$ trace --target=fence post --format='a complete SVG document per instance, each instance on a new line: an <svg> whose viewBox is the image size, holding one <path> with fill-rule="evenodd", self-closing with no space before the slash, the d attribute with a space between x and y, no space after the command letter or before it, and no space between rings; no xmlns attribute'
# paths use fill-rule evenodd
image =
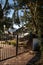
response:
<svg viewBox="0 0 43 65"><path fill-rule="evenodd" d="M17 38L16 49L16 57L18 53L18 35L17 33Z"/></svg>

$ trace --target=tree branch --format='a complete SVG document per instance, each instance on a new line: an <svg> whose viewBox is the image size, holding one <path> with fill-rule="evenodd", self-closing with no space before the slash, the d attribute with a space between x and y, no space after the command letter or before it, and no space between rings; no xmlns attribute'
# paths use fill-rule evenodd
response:
<svg viewBox="0 0 43 65"><path fill-rule="evenodd" d="M5 9L8 2L8 0L6 0L3 10Z"/></svg>

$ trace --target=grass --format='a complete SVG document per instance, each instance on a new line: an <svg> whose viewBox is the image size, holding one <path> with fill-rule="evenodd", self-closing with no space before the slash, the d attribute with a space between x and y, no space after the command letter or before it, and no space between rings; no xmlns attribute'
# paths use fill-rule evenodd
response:
<svg viewBox="0 0 43 65"><path fill-rule="evenodd" d="M16 40L15 39L13 40L7 40L2 42L2 44L7 44L16 46ZM24 46L25 48L26 44L24 42L20 42L22 43L18 42L20 46Z"/></svg>
<svg viewBox="0 0 43 65"><path fill-rule="evenodd" d="M12 40L8 41L9 43L9 45L14 45L15 47L16 43L16 40Z"/></svg>
<svg viewBox="0 0 43 65"><path fill-rule="evenodd" d="M13 45L15 46L16 44L16 40L10 40L6 41L3 41L2 44L6 44Z"/></svg>

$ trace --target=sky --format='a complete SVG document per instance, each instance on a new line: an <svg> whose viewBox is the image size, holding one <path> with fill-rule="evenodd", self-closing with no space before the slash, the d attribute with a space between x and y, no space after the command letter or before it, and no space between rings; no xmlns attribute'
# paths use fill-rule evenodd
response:
<svg viewBox="0 0 43 65"><path fill-rule="evenodd" d="M8 13L8 17L12 18L12 16L14 12L14 10L12 8L9 15ZM14 4L13 0L8 0L9 4L12 4L10 5Z"/></svg>
<svg viewBox="0 0 43 65"><path fill-rule="evenodd" d="M6 16L12 18L12 16L14 12L14 10L12 9L10 9L10 14L9 14ZM21 15L22 17L24 13L20 10L18 12L19 18ZM6 0L0 0L1 3L2 1L2 8L3 8ZM13 0L8 0L8 1L10 5L14 4ZM19 26L14 24L13 27L17 29L19 28ZM17 5L17 2L16 3Z"/></svg>
<svg viewBox="0 0 43 65"><path fill-rule="evenodd" d="M8 17L10 17L11 18L14 12L15 11L11 9L10 16L8 13ZM14 4L13 0L8 0L10 4Z"/></svg>
<svg viewBox="0 0 43 65"><path fill-rule="evenodd" d="M10 14L7 15L9 16L6 16L12 18L12 16L14 12L14 10L12 9L10 9ZM22 17L24 13L22 12L24 11L19 10L18 12L19 18L21 15ZM2 9L4 5L6 0L0 0L2 3ZM8 0L9 4L12 4L10 5L14 4L13 0Z"/></svg>
<svg viewBox="0 0 43 65"><path fill-rule="evenodd" d="M12 9L10 9L10 14L7 15L9 16L6 16L12 18L12 16L14 12L14 10ZM4 6L6 0L0 0L0 3L2 3L2 10ZM14 4L13 0L8 0L9 4Z"/></svg>
<svg viewBox="0 0 43 65"><path fill-rule="evenodd" d="M10 15L8 15L8 17L12 17L12 16L14 12L15 11L11 9ZM20 9L18 12L19 17L22 16L23 16L23 11L22 13ZM13 0L9 0L10 5L11 4L14 4Z"/></svg>
<svg viewBox="0 0 43 65"><path fill-rule="evenodd" d="M20 9L19 11L18 9L18 13L19 17L24 15L24 10ZM23 27L21 26L25 24L26 23L22 24L22 21L20 24L20 27L19 26L15 24L13 24L13 28L20 29L18 28ZM14 12L14 10L11 10L10 15L8 15L8 17L12 17L12 16ZM10 5L11 4L15 4L13 2L13 0L9 0ZM29 11L28 9L27 11Z"/></svg>
<svg viewBox="0 0 43 65"><path fill-rule="evenodd" d="M8 0L10 4L13 4L14 3L13 0Z"/></svg>
<svg viewBox="0 0 43 65"><path fill-rule="evenodd" d="M12 16L14 12L14 10L12 9L10 9L10 14L9 14L6 16L12 18ZM18 12L19 17L24 15L24 13L21 8ZM13 0L8 0L9 4L12 4L10 5L14 4ZM5 0L0 0L1 1L3 1L2 5L3 3L2 7L2 9L5 3ZM18 25L14 25L12 26L18 29L19 28ZM16 3L17 5L17 2ZM22 24L21 23L21 25L22 25Z"/></svg>

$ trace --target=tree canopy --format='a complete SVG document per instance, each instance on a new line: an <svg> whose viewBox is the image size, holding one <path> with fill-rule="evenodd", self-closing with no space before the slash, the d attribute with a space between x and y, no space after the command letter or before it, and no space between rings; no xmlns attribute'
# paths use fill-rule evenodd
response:
<svg viewBox="0 0 43 65"><path fill-rule="evenodd" d="M34 29L35 28L36 29L36 33L40 27L41 28L41 30L43 25L42 24L43 24L43 15L42 14L43 14L43 6L42 6L43 3L42 3L42 1L39 0L12 0L13 1L13 4L10 4L8 0L4 0L4 3L3 3L3 0L0 1L0 22L1 22L0 25L3 24L2 26L5 24L7 28L10 27L10 23L14 22L14 23L20 24L20 22L24 22L27 23L28 22L28 25L26 24L26 26L29 28L30 27L30 29ZM7 17L10 12L10 9L13 9L14 10L14 12L11 19ZM19 15L18 15L18 10L22 10L24 12L24 15L23 16L19 17ZM4 4L4 6L2 6ZM33 25L33 28L32 28ZM30 10L28 11L28 10ZM5 23L3 24L3 23ZM29 25L29 24L31 24ZM4 3L5 3L5 4ZM29 27L28 26L29 26ZM3 28L3 27L2 28Z"/></svg>

